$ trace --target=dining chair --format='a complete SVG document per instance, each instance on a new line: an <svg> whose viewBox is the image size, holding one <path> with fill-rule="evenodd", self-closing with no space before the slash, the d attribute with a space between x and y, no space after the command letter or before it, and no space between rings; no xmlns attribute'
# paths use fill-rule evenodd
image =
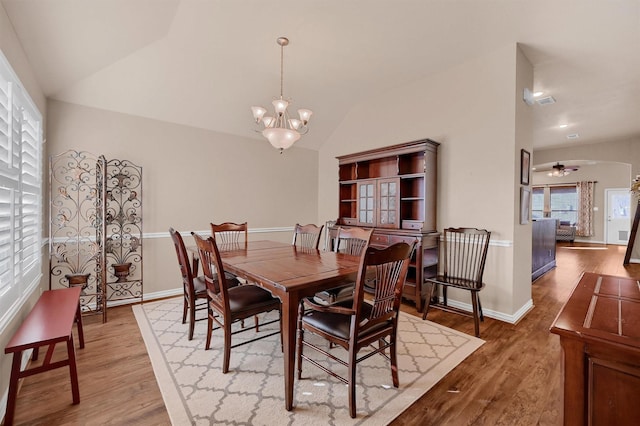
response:
<svg viewBox="0 0 640 426"><path fill-rule="evenodd" d="M192 233L196 242L204 274L209 301L207 338L205 348L209 350L211 341L214 321L224 331L224 352L222 372L227 373L229 368L231 349L280 333L281 330L263 335L232 345L232 335L254 329L242 327L232 332L232 324L253 316L275 310L279 311L279 318L261 323L263 326L280 321L281 307L279 299L272 296L270 292L258 286L250 285L229 286L229 281L225 278L224 269L216 240L212 237L205 239L196 234ZM213 271L213 267L219 272L216 276Z"/></svg>
<svg viewBox="0 0 640 426"><path fill-rule="evenodd" d="M196 311L207 309L207 295L205 281L203 276L194 277L192 271L189 261L189 257L181 234L170 226L169 232L173 241L177 256L183 283L183 294L184 298L182 323L186 323L187 313L189 316L189 330L188 339L192 341L195 325L195 321L206 319L206 317L196 319Z"/></svg>
<svg viewBox="0 0 640 426"><path fill-rule="evenodd" d="M247 222L242 223L224 222L225 223L218 224L210 223L212 237L216 240L218 247L223 249L246 248L248 240L248 226ZM257 333L259 330L259 322L257 316L254 319L254 326ZM241 283L246 284L246 281L236 277ZM236 276L228 272L227 271L227 275ZM242 326L244 329L244 319L242 322Z"/></svg>
<svg viewBox="0 0 640 426"><path fill-rule="evenodd" d="M310 224L304 225L296 224L294 230L292 245L303 248L318 249L321 236L324 225L318 226L314 224Z"/></svg>
<svg viewBox="0 0 640 426"><path fill-rule="evenodd" d="M298 321L297 366L297 377L299 381L302 377L302 360L305 360L348 385L349 403L349 413L352 418L356 417L356 364L376 354L381 354L390 360L392 380L394 387L399 386L396 346L398 318L400 309L402 290L409 266L410 258L415 245L401 242L382 249L368 247L361 255L354 296L350 304L345 304L326 306L315 303L312 297L304 299L299 308ZM344 348L348 353L346 361L305 340L305 332L309 332L327 340L332 344ZM304 353L303 348L312 349L348 368L348 377L344 377L330 370L326 363L312 358ZM364 287L368 269L375 271L376 282L375 291L371 300L364 301ZM359 351L367 349L365 354L358 357ZM389 354L384 353L388 348Z"/></svg>
<svg viewBox="0 0 640 426"><path fill-rule="evenodd" d="M424 280L427 285L426 297L423 315L423 320L426 319L430 306L436 307L446 311L472 317L474 321L475 336L480 337L480 321L484 320L479 294L484 287L483 276L491 232L484 229L470 228L448 228L444 230L440 245L438 257L438 271L436 276ZM447 299L447 291L448 287L471 291L472 315L467 311L449 306ZM441 286L443 298L442 302L434 303L433 297L436 286Z"/></svg>
<svg viewBox="0 0 640 426"><path fill-rule="evenodd" d="M330 241L329 246L334 252L340 252L351 255L358 256L369 246L373 231L372 227L368 229L364 228L352 227L348 228L338 227L335 238ZM346 301L352 299L355 286L355 282L351 281L339 286L319 292L314 295L314 301L319 304L328 305Z"/></svg>

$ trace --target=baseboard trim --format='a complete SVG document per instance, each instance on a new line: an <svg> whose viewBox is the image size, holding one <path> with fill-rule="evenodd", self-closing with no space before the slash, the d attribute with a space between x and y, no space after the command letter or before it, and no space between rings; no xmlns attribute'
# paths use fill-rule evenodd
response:
<svg viewBox="0 0 640 426"><path fill-rule="evenodd" d="M515 324L521 320L526 314L534 308L532 299L530 299L512 315L501 312L483 308L483 314L484 316L511 324ZM471 313L473 309L471 304L449 299L448 301L448 305ZM445 302L441 296L440 303Z"/></svg>

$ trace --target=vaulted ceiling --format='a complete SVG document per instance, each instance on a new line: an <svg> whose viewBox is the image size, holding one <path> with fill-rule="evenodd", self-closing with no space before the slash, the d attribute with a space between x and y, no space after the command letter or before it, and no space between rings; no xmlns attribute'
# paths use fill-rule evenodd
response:
<svg viewBox="0 0 640 426"><path fill-rule="evenodd" d="M313 109L312 131L297 144L315 150L329 137L352 106L406 83L442 72L469 59L518 42L534 67L534 90L554 97L557 103L546 106L534 105L534 148L603 142L640 135L640 1L636 0L395 0L284 0L267 2L259 0L1 0L41 86L48 98L248 137L262 138L253 131L250 105L267 105L280 91L280 49L275 40L282 35L291 39L284 53L284 95L293 98L293 107ZM567 140L567 134L579 134L579 139Z"/></svg>

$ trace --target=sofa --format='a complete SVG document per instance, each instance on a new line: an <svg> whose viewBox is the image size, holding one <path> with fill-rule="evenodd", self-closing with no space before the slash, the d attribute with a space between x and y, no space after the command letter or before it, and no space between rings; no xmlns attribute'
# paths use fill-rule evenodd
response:
<svg viewBox="0 0 640 426"><path fill-rule="evenodd" d="M572 224L568 221L559 221L556 230L556 241L565 241L574 242L575 238L576 230L576 226Z"/></svg>

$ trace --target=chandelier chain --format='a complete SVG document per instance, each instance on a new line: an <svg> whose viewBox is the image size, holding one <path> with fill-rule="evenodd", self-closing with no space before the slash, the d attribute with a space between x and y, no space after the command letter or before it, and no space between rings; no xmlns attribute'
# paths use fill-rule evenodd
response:
<svg viewBox="0 0 640 426"><path fill-rule="evenodd" d="M281 65L280 86L280 97L282 100L283 96L283 77L284 73L283 70L284 64L283 57L284 45L281 45Z"/></svg>

